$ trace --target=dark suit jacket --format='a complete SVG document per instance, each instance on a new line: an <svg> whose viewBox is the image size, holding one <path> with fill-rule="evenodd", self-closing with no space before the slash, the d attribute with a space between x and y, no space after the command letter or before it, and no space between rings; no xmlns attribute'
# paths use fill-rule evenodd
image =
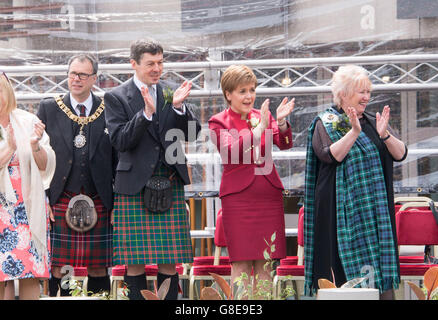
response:
<svg viewBox="0 0 438 320"><path fill-rule="evenodd" d="M220 188L220 197L239 192L247 188L255 180L255 169L266 164L259 165L254 162L253 149L246 146L252 145L253 135L246 123L242 122L240 114L233 112L230 107L210 118L208 122L210 130L214 133L212 136L212 141L216 146L219 152L224 148L229 150L226 154L222 155L223 170ZM272 129L272 134L273 144L277 145L280 150L290 149L293 145L292 140L292 134L290 125L288 122L288 129L283 134L279 129L276 121L271 114L268 129ZM272 183L270 184L279 189L284 189L283 185L274 164L272 162L272 170L264 176ZM232 163L231 158L233 148L239 151L239 159L238 163ZM263 132L260 148L262 156L265 156L265 141ZM246 129L244 134L234 136L231 132L232 128L240 131ZM261 119L260 110L254 109L251 112L254 117ZM246 152L250 152L250 163L245 163L243 156Z"/></svg>
<svg viewBox="0 0 438 320"><path fill-rule="evenodd" d="M64 190L65 185L71 170L73 161L73 128L72 121L59 107L53 98L48 98L41 101L37 115L45 125L45 129L50 138L50 143L56 155L56 169L48 193L51 205L55 205ZM95 185L98 194L102 200L105 207L110 211L113 207L113 183L114 171L117 159L117 155L110 142L109 136L105 131L105 118L103 113L98 119L88 124L90 132L90 141L86 142L90 144L89 155L89 163L92 179ZM101 103L101 99L93 94L93 106L90 114L93 114ZM66 94L63 99L65 105L71 108L70 101L70 95Z"/></svg>
<svg viewBox="0 0 438 320"><path fill-rule="evenodd" d="M180 116L170 105L165 103L161 85L157 84L157 101L156 112L159 116L155 116L151 122L144 117L143 111L145 104L140 92L131 78L119 86L106 93L104 97L106 108L106 121L112 145L119 151L119 162L117 166L114 191L121 194L134 195L141 191L153 173L159 161L161 146L167 151L176 151L181 160L172 165L185 184L190 184L186 160L180 140L195 141L200 128L199 123L190 109L186 105L186 113ZM170 129L179 129L180 133L184 135L177 138L173 137L173 141L166 141L165 137ZM154 128L158 123L158 131Z"/></svg>

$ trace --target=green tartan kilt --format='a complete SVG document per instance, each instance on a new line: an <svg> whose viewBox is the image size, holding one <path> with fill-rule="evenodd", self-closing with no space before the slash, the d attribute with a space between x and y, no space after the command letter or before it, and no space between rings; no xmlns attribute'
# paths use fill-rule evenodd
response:
<svg viewBox="0 0 438 320"><path fill-rule="evenodd" d="M135 195L126 195L116 193L114 207L113 244L113 265L155 264L191 263L193 259L189 222L189 218L184 195L184 184L176 173L177 178L173 180L173 200L172 207L167 211L162 213L149 211L144 205L143 198L144 190ZM162 176L169 176L170 170L165 167L161 167L156 174Z"/></svg>

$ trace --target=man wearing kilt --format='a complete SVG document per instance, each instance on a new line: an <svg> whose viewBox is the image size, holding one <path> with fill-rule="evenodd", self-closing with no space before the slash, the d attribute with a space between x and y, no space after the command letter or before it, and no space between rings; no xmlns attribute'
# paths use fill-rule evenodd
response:
<svg viewBox="0 0 438 320"><path fill-rule="evenodd" d="M111 213L113 206L113 175L117 161L117 154L111 145L105 123L103 100L93 94L91 90L97 79L98 64L93 56L86 54L72 56L68 63L68 84L69 92L62 97L48 98L41 101L37 115L45 125L52 147L56 154L56 170L48 192L51 209L51 220L52 276L49 282L49 296L56 296L59 288L61 296L69 295L68 285L61 282L63 274L71 272L73 267L86 266L88 273L88 290L96 293L100 291L110 291L110 281L107 268L112 266L112 236ZM62 269L63 266L70 266L70 269Z"/></svg>
<svg viewBox="0 0 438 320"><path fill-rule="evenodd" d="M184 185L190 183L186 161L181 144L181 140L194 141L200 129L199 123L189 108L183 102L190 93L191 82L185 82L173 92L164 89L159 82L163 69L163 47L154 41L137 40L131 46L130 62L135 72L133 77L105 94L106 120L111 142L119 152L119 160L116 170L114 190L115 194L114 209L114 232L113 241L114 247L113 264L128 265L125 280L130 290L129 299L142 299L140 291L146 288L145 264L158 264L157 284L158 288L166 278L170 278L170 287L166 299L177 299L178 289L178 275L174 266L178 263L189 263L193 260L188 217L184 197ZM163 184L167 193L159 188Z"/></svg>

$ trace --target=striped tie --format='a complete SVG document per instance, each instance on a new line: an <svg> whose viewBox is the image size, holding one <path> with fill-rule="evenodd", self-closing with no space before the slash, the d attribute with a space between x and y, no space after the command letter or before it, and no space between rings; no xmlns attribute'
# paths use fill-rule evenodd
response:
<svg viewBox="0 0 438 320"><path fill-rule="evenodd" d="M81 104L78 104L77 108L80 110L80 117L86 117L85 109L85 105Z"/></svg>

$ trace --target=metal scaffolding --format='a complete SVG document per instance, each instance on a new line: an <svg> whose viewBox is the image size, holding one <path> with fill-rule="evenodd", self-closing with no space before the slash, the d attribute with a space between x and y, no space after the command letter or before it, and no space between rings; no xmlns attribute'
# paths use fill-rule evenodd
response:
<svg viewBox="0 0 438 320"><path fill-rule="evenodd" d="M358 64L368 70L374 92L397 92L438 90L438 69L435 65L438 61L438 54L416 54L411 55L390 55L368 56L258 60L218 61L165 63L162 79L171 79L179 83L185 80L192 80L191 98L200 98L223 97L219 82L221 73L229 66L235 64L244 64L252 68L259 81L257 91L258 96L289 96L323 94L331 93L330 84L332 75L339 65ZM36 103L45 98L67 93L67 65L36 65L34 66L0 66L8 75L16 91L16 97L19 103ZM96 85L94 93L102 97L106 91L124 82L133 72L130 64L99 64L99 82L101 86ZM203 230L192 230L192 237L214 237L215 199L218 195L218 190L202 190L186 191L186 198L208 198L207 207L207 227ZM206 178L215 181L220 180L221 165L219 154L187 153L188 164L198 163L205 166ZM289 151L273 152L274 160L285 159L305 159L305 152L301 150L291 150ZM438 149L409 149L410 156L438 155ZM285 190L285 196L296 195L303 191ZM286 230L288 236L296 234L296 229ZM421 190L411 190L410 192L421 192Z"/></svg>

